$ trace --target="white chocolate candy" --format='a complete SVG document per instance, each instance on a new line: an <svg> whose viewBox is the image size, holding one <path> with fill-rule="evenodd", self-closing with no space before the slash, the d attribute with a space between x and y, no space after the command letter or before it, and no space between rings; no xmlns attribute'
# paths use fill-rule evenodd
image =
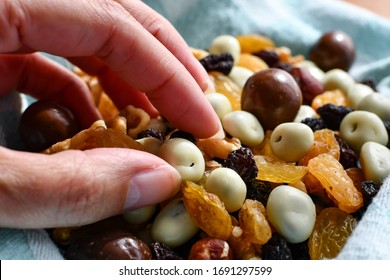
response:
<svg viewBox="0 0 390 280"><path fill-rule="evenodd" d="M390 99L383 95L378 93L373 93L375 94L370 94L363 98L359 104L357 109L372 112L379 116L383 121L390 121Z"/></svg>
<svg viewBox="0 0 390 280"><path fill-rule="evenodd" d="M202 153L197 146L190 141L182 138L173 138L166 141L161 147L158 156L165 160L170 164L178 171L181 176L182 180L189 180L195 182L199 181L202 177L205 170L205 162Z"/></svg>
<svg viewBox="0 0 390 280"><path fill-rule="evenodd" d="M301 105L296 117L295 116L294 122L298 122L299 123L303 121L304 119L309 118L313 118L318 117L317 113L316 112L311 106L307 105Z"/></svg>
<svg viewBox="0 0 390 280"><path fill-rule="evenodd" d="M234 111L224 116L222 120L222 124L226 132L240 140L242 144L251 147L259 145L264 139L264 132L263 128L257 118L252 114L248 112L244 111Z"/></svg>
<svg viewBox="0 0 390 280"><path fill-rule="evenodd" d="M186 209L182 198L178 198L171 201L159 212L154 221L151 230L151 232L153 239L163 243L172 248L182 245L190 239L197 233L199 229L197 225L193 222L190 215Z"/></svg>
<svg viewBox="0 0 390 280"><path fill-rule="evenodd" d="M288 162L295 162L302 158L310 149L314 142L314 134L311 128L305 124L296 122L287 122L279 125L273 130L270 139L270 146L272 151L278 158Z"/></svg>
<svg viewBox="0 0 390 280"><path fill-rule="evenodd" d="M329 90L340 89L346 96L348 92L350 87L355 84L355 83L353 79L348 73L343 70L339 69L333 69L327 72L326 72L322 81L325 90Z"/></svg>
<svg viewBox="0 0 390 280"><path fill-rule="evenodd" d="M390 150L386 147L380 144L373 142L367 142L362 146L359 158L363 172L366 178L373 181L377 184L381 184L386 177L390 175Z"/></svg>
<svg viewBox="0 0 390 280"><path fill-rule="evenodd" d="M349 102L351 108L356 109L361 101L367 96L373 93L374 93L373 89L370 87L366 85L358 83L356 83L350 87L347 93L347 98Z"/></svg>
<svg viewBox="0 0 390 280"><path fill-rule="evenodd" d="M388 134L386 129L381 119L375 114L370 112L357 110L346 115L343 119L340 125L340 135L350 146L355 152L359 153L361 148L364 143L371 141L376 142L383 145L386 145L388 141Z"/></svg>
<svg viewBox="0 0 390 280"><path fill-rule="evenodd" d="M213 54L230 53L233 57L235 64L238 60L241 52L240 42L236 39L236 37L229 35L220 35L213 40L209 49L209 53Z"/></svg>
<svg viewBox="0 0 390 280"><path fill-rule="evenodd" d="M222 120L225 115L231 112L232 112L232 107L231 103L228 98L224 95L220 93L210 93L206 94L206 97L212 106L214 110L217 114L220 120Z"/></svg>
<svg viewBox="0 0 390 280"><path fill-rule="evenodd" d="M288 242L295 243L303 242L308 239L314 227L316 216L316 210L313 202L309 195L289 185L282 185L273 189L270 194L267 202L266 209L267 215L270 221L275 228Z"/></svg>
<svg viewBox="0 0 390 280"><path fill-rule="evenodd" d="M209 175L206 181L205 188L207 191L216 195L217 195L224 204L227 211L230 212L234 212L240 209L244 202L246 197L246 192L247 188L245 183L237 172L229 168L221 167L213 170Z"/></svg>
<svg viewBox="0 0 390 280"><path fill-rule="evenodd" d="M126 212L122 214L122 216L128 223L135 224L139 224L147 222L153 215L155 211L156 207L156 205L151 205L147 206L132 210Z"/></svg>
<svg viewBox="0 0 390 280"><path fill-rule="evenodd" d="M246 81L255 73L250 70L244 67L238 66L234 66L228 76L242 89L244 86L246 82Z"/></svg>

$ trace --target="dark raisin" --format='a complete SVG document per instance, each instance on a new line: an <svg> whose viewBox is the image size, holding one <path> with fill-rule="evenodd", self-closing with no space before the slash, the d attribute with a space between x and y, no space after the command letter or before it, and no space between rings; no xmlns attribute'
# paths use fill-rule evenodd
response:
<svg viewBox="0 0 390 280"><path fill-rule="evenodd" d="M228 75L230 72L234 64L234 59L232 55L228 53L224 53L220 54L211 54L200 60L200 62L207 72L216 71L218 71L226 75Z"/></svg>
<svg viewBox="0 0 390 280"><path fill-rule="evenodd" d="M362 182L362 187L361 192L363 196L364 204L367 206L371 203L373 198L375 197L378 192L380 188L380 185L376 184L372 181L369 180L367 181Z"/></svg>
<svg viewBox="0 0 390 280"><path fill-rule="evenodd" d="M162 131L161 130L153 129L147 129L138 133L137 138L138 139L140 139L148 137L153 137L163 142L164 142L164 136Z"/></svg>
<svg viewBox="0 0 390 280"><path fill-rule="evenodd" d="M288 243L288 245L292 254L293 259L296 260L310 260L310 258L308 246L308 240L298 243Z"/></svg>
<svg viewBox="0 0 390 280"><path fill-rule="evenodd" d="M386 129L389 136L389 140L386 146L389 148L390 148L390 121L384 121L384 124Z"/></svg>
<svg viewBox="0 0 390 280"><path fill-rule="evenodd" d="M270 67L273 68L281 69L289 73L291 73L291 72L293 68L293 67L290 63L284 62L278 62L272 65L274 66Z"/></svg>
<svg viewBox="0 0 390 280"><path fill-rule="evenodd" d="M319 130L327 128L326 124L322 118L307 118L301 121L301 122L309 126L313 131L313 132Z"/></svg>
<svg viewBox="0 0 390 280"><path fill-rule="evenodd" d="M293 259L292 254L287 242L286 241L283 237L276 233L274 233L271 238L266 244L262 246L262 251L261 256L263 260L291 260Z"/></svg>
<svg viewBox="0 0 390 280"><path fill-rule="evenodd" d="M180 130L176 130L170 135L170 139L175 138L182 138L192 142L192 143L196 144L196 138L191 134L187 132Z"/></svg>
<svg viewBox="0 0 390 280"><path fill-rule="evenodd" d="M246 199L250 199L259 201L260 202L265 206L267 202L270 193L272 189L270 184L268 182L254 179L250 181L250 182L246 184L247 188L247 190Z"/></svg>
<svg viewBox="0 0 390 280"><path fill-rule="evenodd" d="M158 260L181 260L182 258L178 255L173 250L163 243L162 243L155 241L156 242L152 242L150 246L153 257L153 259Z"/></svg>
<svg viewBox="0 0 390 280"><path fill-rule="evenodd" d="M344 117L349 113L353 111L351 108L344 106L340 105L338 106L330 103L324 105L320 107L316 110L317 112L325 122L328 128L334 130L338 131L340 126L340 124Z"/></svg>
<svg viewBox="0 0 390 280"><path fill-rule="evenodd" d="M256 56L257 56L263 60L269 67L272 67L281 60L279 56L276 52L264 50L262 50L253 54Z"/></svg>
<svg viewBox="0 0 390 280"><path fill-rule="evenodd" d="M353 213L352 214L353 217L358 221L360 221L365 213L367 209L367 207L368 206L364 205L363 206Z"/></svg>
<svg viewBox="0 0 390 280"><path fill-rule="evenodd" d="M240 147L240 148L229 153L228 157L225 160L222 165L224 167L230 168L236 171L246 183L257 177L258 169L255 161L253 158L253 153L249 148L245 147Z"/></svg>
<svg viewBox="0 0 390 280"><path fill-rule="evenodd" d="M339 161L345 169L346 169L359 166L358 165L358 157L356 153L352 150L345 140L344 140L339 136L335 134L335 137L339 145L340 149L340 157Z"/></svg>

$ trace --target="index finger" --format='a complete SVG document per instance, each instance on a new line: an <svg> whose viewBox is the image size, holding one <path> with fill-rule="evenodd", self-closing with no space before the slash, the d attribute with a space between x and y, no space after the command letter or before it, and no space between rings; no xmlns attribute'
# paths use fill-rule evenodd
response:
<svg viewBox="0 0 390 280"><path fill-rule="evenodd" d="M130 85L139 90L146 93L152 104L176 127L190 132L200 138L208 137L220 130L220 122L213 109L204 96L201 89L182 63L159 41L151 34L120 4L114 1L99 1L95 0L71 1L59 0L55 1L43 0L38 3L31 1L16 1L6 0L0 3L0 11L7 16L0 19L0 30L4 42L0 47L0 52L14 52L23 48L29 48L67 57L82 56L97 56Z"/></svg>

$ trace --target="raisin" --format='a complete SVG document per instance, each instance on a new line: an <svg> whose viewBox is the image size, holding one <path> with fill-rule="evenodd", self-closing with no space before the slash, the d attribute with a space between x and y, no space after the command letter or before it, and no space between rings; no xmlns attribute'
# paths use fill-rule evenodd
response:
<svg viewBox="0 0 390 280"><path fill-rule="evenodd" d="M269 195L272 189L270 184L268 182L254 179L247 183L247 192L246 199L250 199L259 201L260 202L264 205L266 205Z"/></svg>
<svg viewBox="0 0 390 280"><path fill-rule="evenodd" d="M264 50L261 50L261 51L252 54L259 57L270 67L272 67L281 60L279 56L276 52Z"/></svg>
<svg viewBox="0 0 390 280"><path fill-rule="evenodd" d="M207 72L216 71L220 72L226 75L228 75L230 72L234 64L234 60L232 55L228 53L224 53L220 54L211 54L200 60L200 62Z"/></svg>
<svg viewBox="0 0 390 280"><path fill-rule="evenodd" d="M310 260L310 258L308 246L308 240L298 243L288 243L288 245L292 254L293 259L296 260Z"/></svg>
<svg viewBox="0 0 390 280"><path fill-rule="evenodd" d="M153 137L163 142L164 142L164 136L162 131L161 130L153 129L147 129L138 133L137 138L138 139L140 139L148 137Z"/></svg>
<svg viewBox="0 0 390 280"><path fill-rule="evenodd" d="M356 154L349 146L341 137L335 134L335 137L339 145L340 149L340 157L339 161L345 169L346 169L359 166L358 165L358 157Z"/></svg>
<svg viewBox="0 0 390 280"><path fill-rule="evenodd" d="M290 63L284 62L278 62L274 64L273 65L271 68L275 68L283 70L289 73L291 73L292 69L293 69L293 67Z"/></svg>
<svg viewBox="0 0 390 280"><path fill-rule="evenodd" d="M245 183L249 182L257 177L258 169L252 153L251 149L244 147L240 147L240 148L229 153L228 157L227 157L222 165L225 167L230 168L237 172L241 177Z"/></svg>
<svg viewBox="0 0 390 280"><path fill-rule="evenodd" d="M351 108L341 105L338 106L331 103L329 103L320 107L316 110L317 112L324 121L326 124L328 128L338 131L342 120L347 114L353 111Z"/></svg>
<svg viewBox="0 0 390 280"><path fill-rule="evenodd" d="M364 204L367 206L371 203L373 198L375 197L378 192L380 188L380 185L375 184L373 181L365 181L363 182L362 183L362 189L361 191L363 196Z"/></svg>
<svg viewBox="0 0 390 280"><path fill-rule="evenodd" d="M309 126L313 131L313 132L319 130L327 128L325 121L321 118L307 118L301 121L301 122Z"/></svg>
<svg viewBox="0 0 390 280"><path fill-rule="evenodd" d="M196 138L191 134L187 132L180 130L176 130L170 135L170 139L175 138L182 138L192 142L192 143L196 144Z"/></svg>
<svg viewBox="0 0 390 280"><path fill-rule="evenodd" d="M152 242L150 246L152 252L153 258L153 259L158 260L180 260L183 258L178 255L173 250L163 243L162 243L155 241L156 242Z"/></svg>
<svg viewBox="0 0 390 280"><path fill-rule="evenodd" d="M291 260L293 259L291 250L288 246L288 244L285 239L278 234L274 233L271 238L266 244L262 246L262 256L261 256L263 260Z"/></svg>

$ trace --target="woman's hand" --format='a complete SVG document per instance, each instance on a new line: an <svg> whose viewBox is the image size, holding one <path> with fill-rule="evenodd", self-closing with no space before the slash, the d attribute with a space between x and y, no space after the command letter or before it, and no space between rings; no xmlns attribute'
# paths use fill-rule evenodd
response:
<svg viewBox="0 0 390 280"><path fill-rule="evenodd" d="M208 75L192 55L184 40L166 20L139 0L81 0L77 1L57 0L2 0L0 4L0 88L0 95L15 89L38 98L50 98L68 107L85 128L100 117L86 86L75 74L38 53L40 51L64 57L89 74L97 76L105 91L112 99L119 109L129 104L144 108L150 115L156 115L158 111L176 127L192 133L198 138L206 138L221 130L220 121L202 93L209 85ZM51 227L86 224L135 208L162 201L178 191L182 180L176 170L159 158L147 153L124 149L97 149L86 151L66 151L51 156L13 151L0 148L0 226L25 228Z"/></svg>

